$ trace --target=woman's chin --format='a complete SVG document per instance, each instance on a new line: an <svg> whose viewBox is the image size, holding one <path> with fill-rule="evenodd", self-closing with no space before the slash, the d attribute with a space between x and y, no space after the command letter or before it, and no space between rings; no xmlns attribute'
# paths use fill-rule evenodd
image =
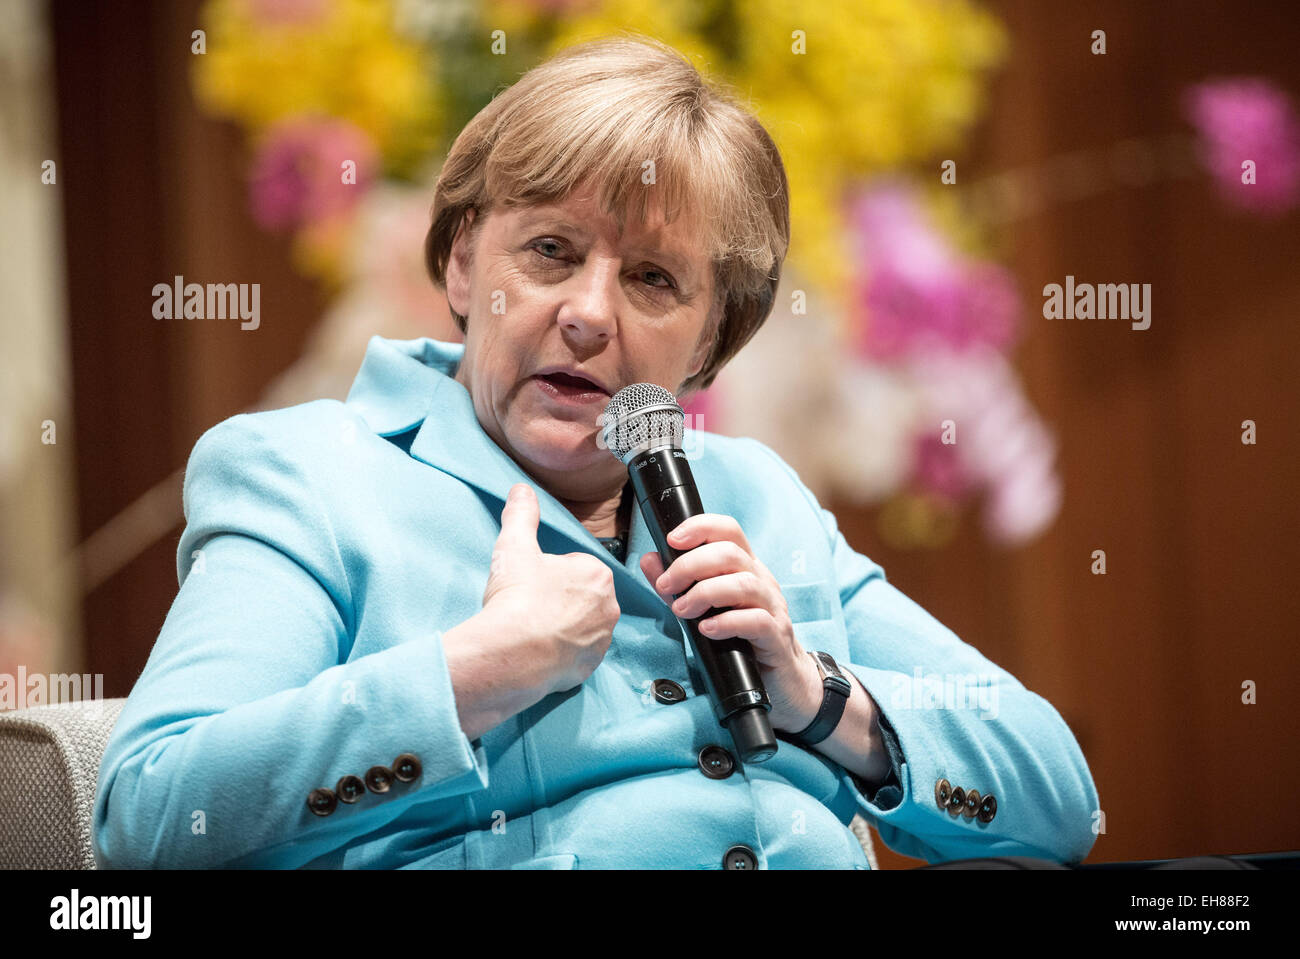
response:
<svg viewBox="0 0 1300 959"><path fill-rule="evenodd" d="M558 472L570 472L588 469L594 466L602 466L614 458L612 453L597 446L595 435L586 427L579 428L581 424L571 424L574 429L552 428L525 437L513 444L516 451L537 467Z"/></svg>

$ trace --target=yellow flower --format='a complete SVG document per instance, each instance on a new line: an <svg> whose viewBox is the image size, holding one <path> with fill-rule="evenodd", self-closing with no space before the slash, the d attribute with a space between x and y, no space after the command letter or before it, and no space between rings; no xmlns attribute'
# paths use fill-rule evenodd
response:
<svg viewBox="0 0 1300 959"><path fill-rule="evenodd" d="M291 256L295 269L302 274L316 277L330 296L338 292L344 287L347 273L344 261L356 222L355 210L347 213L328 217L306 225L293 236Z"/></svg>
<svg viewBox="0 0 1300 959"><path fill-rule="evenodd" d="M941 151L954 149L981 107L984 73L1004 56L1006 39L996 19L967 0L826 0L794 7L783 0L605 0L562 21L548 53L580 41L628 30L648 34L675 47L702 70L731 84L770 131L782 154L791 188L792 241L790 263L842 304L850 271L858 267L844 235L840 193L846 185L904 165L932 161ZM519 24L535 24L535 9L516 0L494 0L488 5L503 24L513 14Z"/></svg>
<svg viewBox="0 0 1300 959"><path fill-rule="evenodd" d="M872 0L868 3L832 0L793 9L780 0L751 0L737 5L741 45L735 69L737 84L752 93L756 108L781 149L791 183L793 240L790 256L806 274L839 296L849 273L856 265L841 233L840 192L846 183L936 156L937 151L954 148L981 106L983 72L1002 57L1005 39L995 19L965 0Z"/></svg>
<svg viewBox="0 0 1300 959"><path fill-rule="evenodd" d="M558 29L547 49L547 57L576 43L629 31L653 37L671 46L705 72L721 67L721 55L706 31L712 13L720 6L719 0L606 0L587 9L578 5L558 23ZM514 6L511 0L490 0L488 7Z"/></svg>
<svg viewBox="0 0 1300 959"><path fill-rule="evenodd" d="M397 34L391 0L334 0L317 21L282 23L259 22L244 0L210 0L203 8L201 22L207 32L207 53L195 57L193 81L198 102L213 112L237 120L255 135L281 118L298 114L322 114L345 119L367 133L392 165L403 166L428 150L443 119L427 51Z"/></svg>

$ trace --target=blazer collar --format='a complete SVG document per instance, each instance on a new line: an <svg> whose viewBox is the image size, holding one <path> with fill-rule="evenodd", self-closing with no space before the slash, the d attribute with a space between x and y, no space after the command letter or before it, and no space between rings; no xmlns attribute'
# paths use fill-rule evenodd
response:
<svg viewBox="0 0 1300 959"><path fill-rule="evenodd" d="M503 503L512 484L525 481L537 492L541 522L571 540L583 550L596 553L617 569L623 569L658 601L639 568L639 554L655 547L639 509L633 507L626 562L623 566L566 507L545 490L493 441L479 424L468 390L453 378L464 353L464 344L437 341L429 338L394 340L373 336L369 341L363 363L346 400L378 435L391 436L420 427L410 446L410 455L481 490Z"/></svg>

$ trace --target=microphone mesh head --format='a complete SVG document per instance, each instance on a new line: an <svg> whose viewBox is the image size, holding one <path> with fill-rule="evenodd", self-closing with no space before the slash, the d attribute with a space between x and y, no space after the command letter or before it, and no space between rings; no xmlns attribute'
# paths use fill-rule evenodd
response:
<svg viewBox="0 0 1300 959"><path fill-rule="evenodd" d="M637 383L622 388L614 394L599 420L605 445L617 458L626 463L636 454L647 449L669 446L680 448L683 442L684 414L671 392L655 384Z"/></svg>

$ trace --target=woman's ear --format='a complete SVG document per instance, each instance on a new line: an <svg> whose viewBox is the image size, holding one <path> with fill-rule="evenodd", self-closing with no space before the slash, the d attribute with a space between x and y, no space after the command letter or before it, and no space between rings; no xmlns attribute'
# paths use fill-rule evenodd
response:
<svg viewBox="0 0 1300 959"><path fill-rule="evenodd" d="M709 353L712 347L712 340L706 340L697 351L693 358L688 376L688 379L695 376L700 372L708 358Z"/></svg>
<svg viewBox="0 0 1300 959"><path fill-rule="evenodd" d="M695 351L691 359L687 379L694 377L702 370L710 355L716 342L719 322L716 304L706 322Z"/></svg>
<svg viewBox="0 0 1300 959"><path fill-rule="evenodd" d="M697 350L692 359L687 375L674 394L679 403L683 404L689 401L690 396L698 390L692 390L690 394L683 394L682 387L690 380L698 374L703 367L708 357L712 344L706 341L701 350Z"/></svg>
<svg viewBox="0 0 1300 959"><path fill-rule="evenodd" d="M470 280L473 258L473 235L471 228L477 212L471 207L465 214L454 238L447 266L446 277L447 296L450 308L460 316L468 317L470 298Z"/></svg>

